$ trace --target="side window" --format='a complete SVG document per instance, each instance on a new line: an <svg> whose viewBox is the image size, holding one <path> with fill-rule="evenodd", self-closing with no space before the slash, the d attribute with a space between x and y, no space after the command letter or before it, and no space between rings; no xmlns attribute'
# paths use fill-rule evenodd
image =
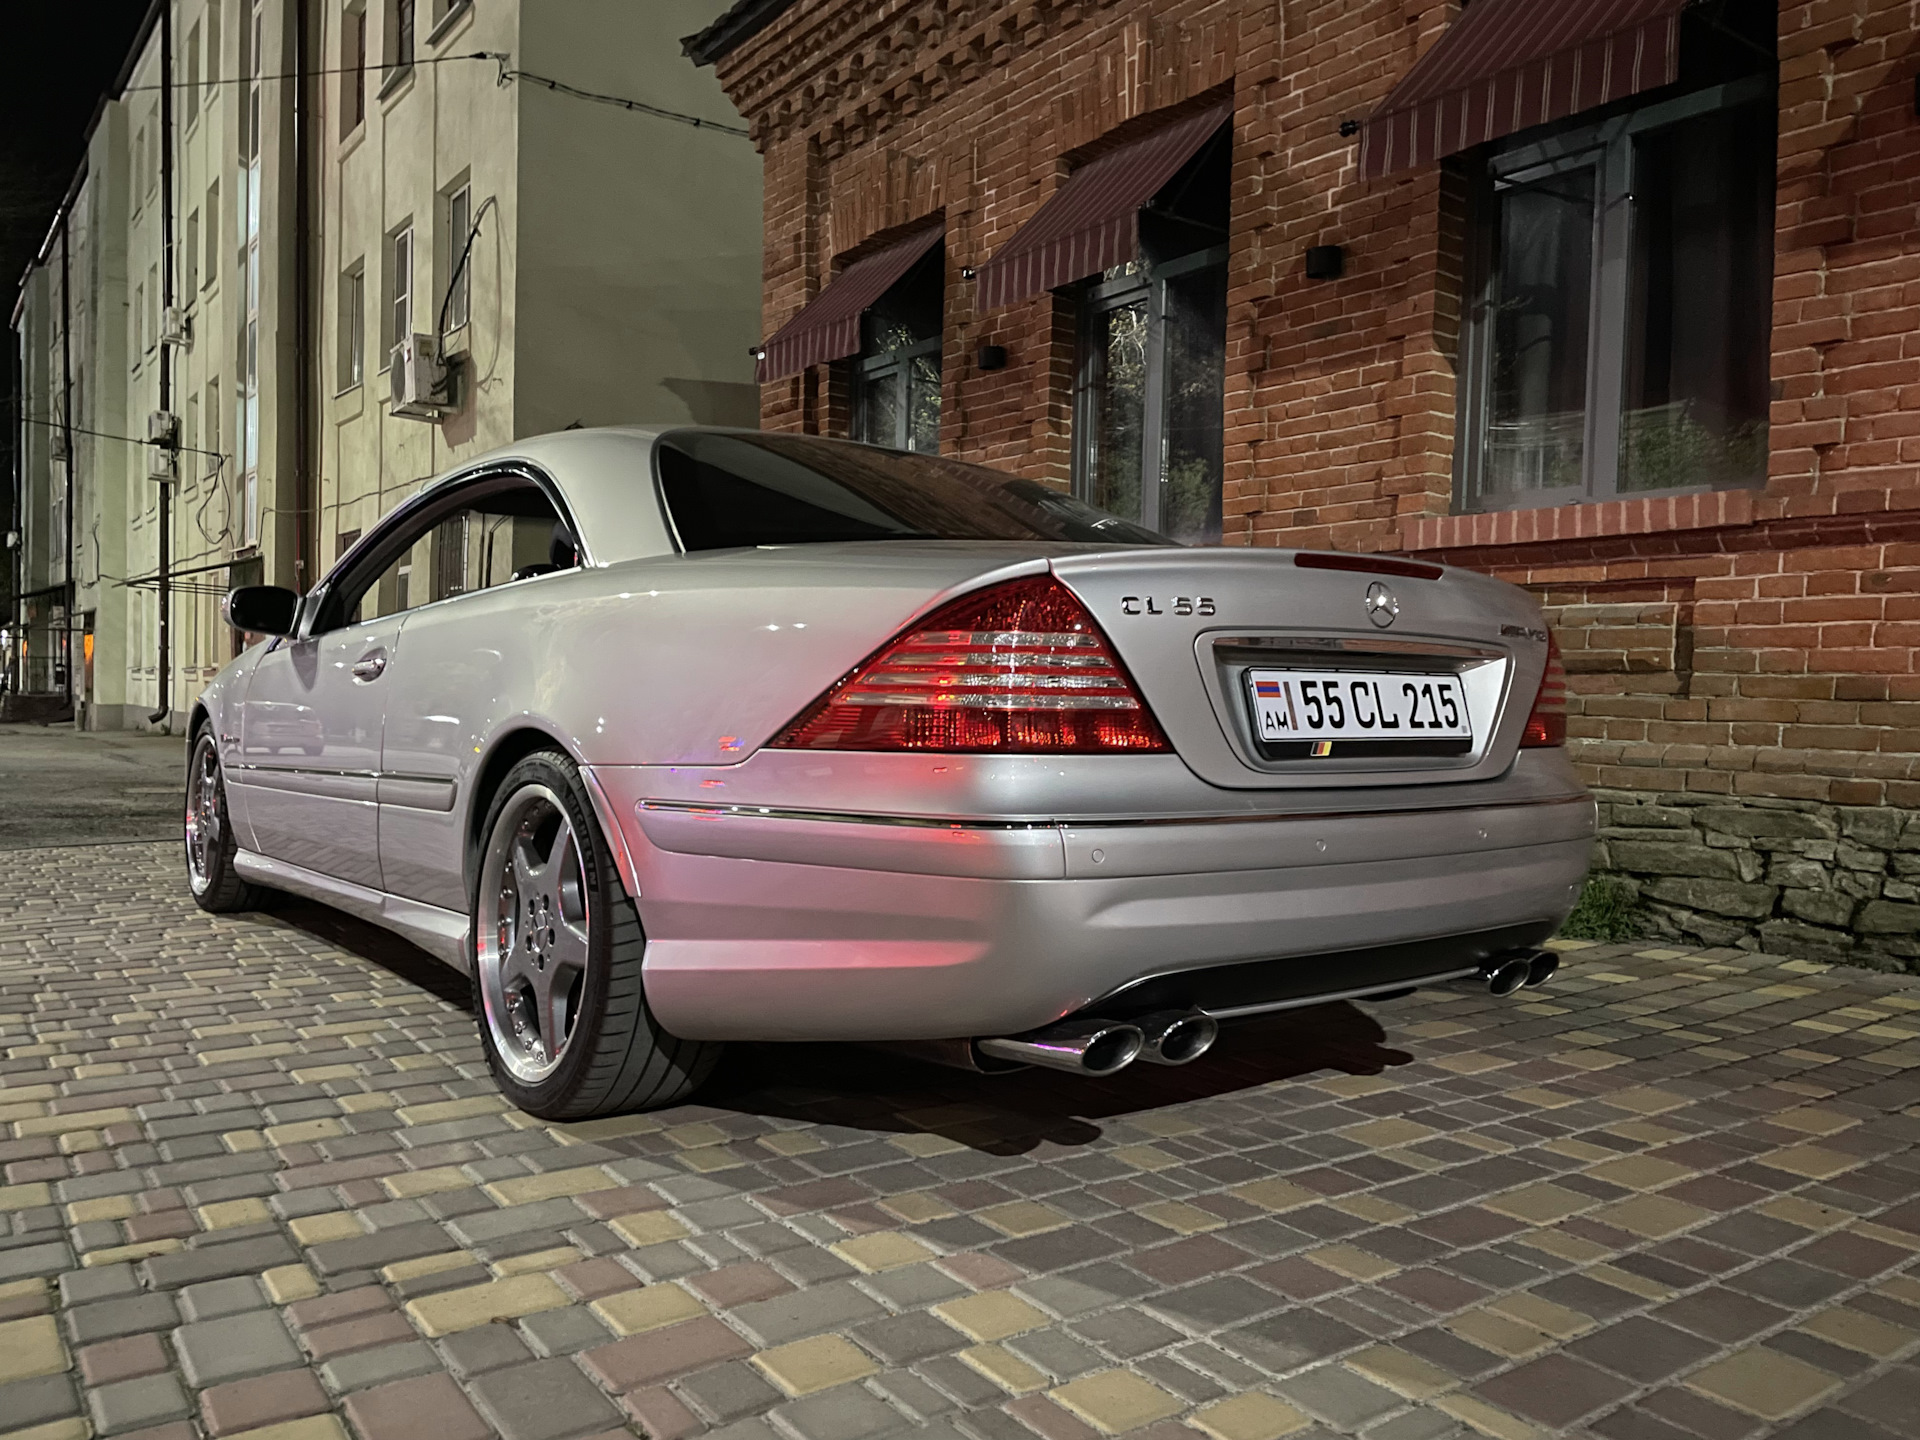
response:
<svg viewBox="0 0 1920 1440"><path fill-rule="evenodd" d="M435 501L413 506L374 532L333 584L317 631L372 620L461 595L577 566L579 549L569 528L541 487L518 475L481 478Z"/></svg>

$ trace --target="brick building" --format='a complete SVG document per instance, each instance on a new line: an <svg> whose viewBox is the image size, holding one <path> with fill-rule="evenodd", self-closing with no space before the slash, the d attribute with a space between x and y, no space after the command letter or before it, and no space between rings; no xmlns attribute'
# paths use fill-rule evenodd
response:
<svg viewBox="0 0 1920 1440"><path fill-rule="evenodd" d="M1604 802L1602 865L1633 881L1658 927L1704 939L1890 966L1920 955L1920 3L1910 0L1412 0L741 0L687 48L716 69L766 158L762 424L940 450L1047 481L1193 541L1406 552L1480 568L1530 587L1548 608L1572 673L1574 753Z"/></svg>

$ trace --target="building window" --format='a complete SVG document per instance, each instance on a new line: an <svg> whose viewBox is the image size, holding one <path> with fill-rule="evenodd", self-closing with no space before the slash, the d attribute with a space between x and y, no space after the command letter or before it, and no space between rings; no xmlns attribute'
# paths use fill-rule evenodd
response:
<svg viewBox="0 0 1920 1440"><path fill-rule="evenodd" d="M145 169L147 149L146 129L142 125L136 131L131 157L133 172L133 209L135 214L139 214L147 189L145 178Z"/></svg>
<svg viewBox="0 0 1920 1440"><path fill-rule="evenodd" d="M1075 490L1086 502L1188 544L1218 543L1222 534L1226 279L1230 139L1224 127L1139 214L1141 257L1089 283L1082 291L1074 420Z"/></svg>
<svg viewBox="0 0 1920 1440"><path fill-rule="evenodd" d="M140 357L149 349L145 331L146 299L146 290L144 281L135 285L132 314L134 362L137 367Z"/></svg>
<svg viewBox="0 0 1920 1440"><path fill-rule="evenodd" d="M205 13L206 58L205 63L205 77L207 89L207 102L210 106L214 101L219 71L221 38L221 11L220 0L208 0Z"/></svg>
<svg viewBox="0 0 1920 1440"><path fill-rule="evenodd" d="M220 186L217 178L208 187L204 209L206 220L203 287L211 288L217 279L220 248Z"/></svg>
<svg viewBox="0 0 1920 1440"><path fill-rule="evenodd" d="M1717 34L1683 31L1682 84L1609 113L1502 145L1478 166L1469 308L1464 334L1456 488L1460 509L1492 510L1764 484L1767 468L1777 105L1772 72L1739 74L1770 48L1772 6L1746 6L1754 36L1737 44ZM1699 89L1688 85L1688 70L1717 80Z"/></svg>
<svg viewBox="0 0 1920 1440"><path fill-rule="evenodd" d="M342 136L350 134L366 119L367 20L365 8L362 4L348 7L343 13L341 70L342 98Z"/></svg>
<svg viewBox="0 0 1920 1440"><path fill-rule="evenodd" d="M387 0L384 64L385 73L378 91L383 96L393 89L411 68L415 58L415 31L416 9L415 0Z"/></svg>
<svg viewBox="0 0 1920 1440"><path fill-rule="evenodd" d="M936 245L862 316L862 351L853 364L853 434L855 439L891 448L930 454L938 452L941 397L944 245Z"/></svg>
<svg viewBox="0 0 1920 1440"><path fill-rule="evenodd" d="M188 213L185 225L184 245L182 249L183 277L183 299L185 307L191 307L199 289L200 250L200 211L196 209Z"/></svg>
<svg viewBox="0 0 1920 1440"><path fill-rule="evenodd" d="M386 319L382 345L390 358L392 350L411 334L413 313L414 251L414 236L412 224L408 224L394 232L388 239L385 292L386 298Z"/></svg>
<svg viewBox="0 0 1920 1440"><path fill-rule="evenodd" d="M466 245L472 226L472 198L470 185L462 182L448 194L445 201L446 271L449 277L448 291L444 303L445 321L444 328L449 334L466 326L470 317L471 267Z"/></svg>
<svg viewBox="0 0 1920 1440"><path fill-rule="evenodd" d="M220 388L218 379L210 379L206 384L203 411L206 426L204 447L208 454L204 457L205 467L210 473L219 474L225 458L221 449L221 425Z"/></svg>
<svg viewBox="0 0 1920 1440"><path fill-rule="evenodd" d="M185 52L186 82L181 94L184 124L191 125L198 113L200 101L201 71L200 26L198 21L189 28Z"/></svg>
<svg viewBox="0 0 1920 1440"><path fill-rule="evenodd" d="M338 326L339 388L343 392L361 384L364 377L365 315L364 261L357 261L340 277Z"/></svg>

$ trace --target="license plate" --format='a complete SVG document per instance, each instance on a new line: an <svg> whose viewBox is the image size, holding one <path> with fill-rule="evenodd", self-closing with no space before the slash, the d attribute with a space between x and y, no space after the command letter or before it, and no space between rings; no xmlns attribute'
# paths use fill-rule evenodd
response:
<svg viewBox="0 0 1920 1440"><path fill-rule="evenodd" d="M1246 673L1256 736L1266 745L1300 742L1314 743L1314 753L1327 754L1326 743L1364 741L1371 752L1382 744L1449 742L1448 750L1471 744L1472 730L1463 688L1457 675L1254 669Z"/></svg>

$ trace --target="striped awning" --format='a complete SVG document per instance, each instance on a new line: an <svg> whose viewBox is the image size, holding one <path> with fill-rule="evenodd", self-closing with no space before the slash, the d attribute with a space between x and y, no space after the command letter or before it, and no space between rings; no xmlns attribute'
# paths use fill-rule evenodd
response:
<svg viewBox="0 0 1920 1440"><path fill-rule="evenodd" d="M861 349L861 316L944 237L944 220L939 220L851 263L765 343L756 368L757 382L764 384L800 372L809 366L854 355Z"/></svg>
<svg viewBox="0 0 1920 1440"><path fill-rule="evenodd" d="M1370 180L1666 84L1677 79L1680 14L1693 0L1475 0L1394 88L1363 127L1360 150L1360 178Z"/></svg>
<svg viewBox="0 0 1920 1440"><path fill-rule="evenodd" d="M1064 183L978 272L979 304L983 311L1004 306L1138 258L1138 211L1179 172L1232 115L1229 101L1168 124L1101 156L1072 172Z"/></svg>

